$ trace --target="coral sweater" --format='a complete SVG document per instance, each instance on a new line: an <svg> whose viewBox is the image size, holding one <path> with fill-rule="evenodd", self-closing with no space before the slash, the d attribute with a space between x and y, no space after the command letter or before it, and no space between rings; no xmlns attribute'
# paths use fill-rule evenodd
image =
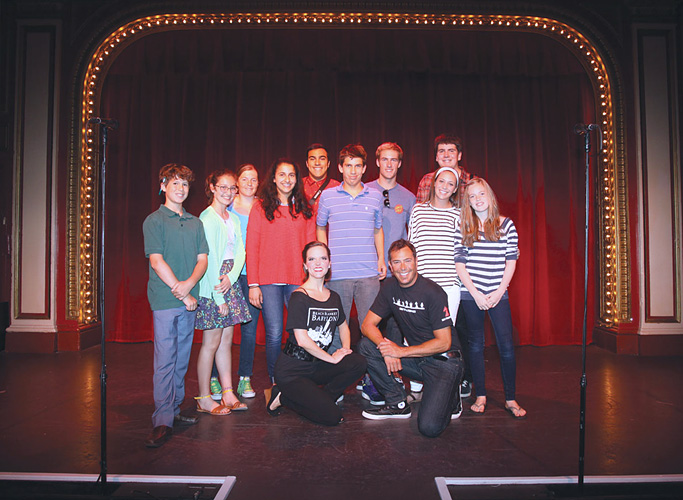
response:
<svg viewBox="0 0 683 500"><path fill-rule="evenodd" d="M300 213L294 220L290 215L288 206L280 206L276 212L273 220L268 222L261 204L258 199L253 206L249 218L247 229L247 279L250 286L270 284L301 284L303 280L303 270L301 253L307 243L316 239L315 232L315 218L306 219Z"/></svg>

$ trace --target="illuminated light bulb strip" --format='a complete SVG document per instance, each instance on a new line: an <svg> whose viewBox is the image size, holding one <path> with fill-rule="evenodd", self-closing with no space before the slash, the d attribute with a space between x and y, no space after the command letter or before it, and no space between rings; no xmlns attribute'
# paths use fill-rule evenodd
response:
<svg viewBox="0 0 683 500"><path fill-rule="evenodd" d="M127 44L151 32L178 29L199 29L224 28L228 26L289 25L303 26L416 27L420 28L494 30L538 32L555 39L571 49L587 69L598 99L598 120L603 131L602 169L597 188L601 194L598 215L601 221L598 236L602 248L598 271L601 275L600 322L607 326L619 322L619 303L618 296L620 267L617 257L619 241L616 216L617 195L615 168L616 163L614 137L615 131L612 96L609 76L603 60L587 38L570 26L552 19L530 16L382 13L279 13L166 14L143 17L120 27L109 35L94 52L83 80L81 113L79 276L79 294L78 317L80 323L88 324L98 321L96 310L97 280L95 263L97 259L95 194L97 186L96 172L97 167L94 143L97 139L97 130L87 125L88 119L96 115L103 77L102 72Z"/></svg>

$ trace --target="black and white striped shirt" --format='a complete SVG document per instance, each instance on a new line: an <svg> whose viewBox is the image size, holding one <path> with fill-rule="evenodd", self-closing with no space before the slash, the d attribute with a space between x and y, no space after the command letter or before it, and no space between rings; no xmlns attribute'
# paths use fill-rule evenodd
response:
<svg viewBox="0 0 683 500"><path fill-rule="evenodd" d="M505 218L501 225L501 238L497 241L490 241L485 239L483 231L479 235L479 240L474 242L474 247L467 247L462 245L462 234L459 224L456 230L455 242L455 263L466 263L466 268L477 290L484 294L488 294L496 290L500 285L503 277L506 260L518 260L518 234L515 226L510 218Z"/></svg>
<svg viewBox="0 0 683 500"><path fill-rule="evenodd" d="M460 225L460 210L456 208L435 208L428 202L414 205L409 222L408 235L409 241L415 246L417 254L417 271L421 276L431 279L443 288L454 285L460 286L460 282L455 268L454 253L454 247L456 232Z"/></svg>

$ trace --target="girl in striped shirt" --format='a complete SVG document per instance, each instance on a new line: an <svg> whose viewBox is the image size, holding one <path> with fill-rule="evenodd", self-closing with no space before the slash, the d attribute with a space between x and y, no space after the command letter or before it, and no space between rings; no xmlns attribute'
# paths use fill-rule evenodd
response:
<svg viewBox="0 0 683 500"><path fill-rule="evenodd" d="M474 178L466 184L466 195L469 206L462 211L461 222L456 235L455 252L456 269L462 283L461 298L462 307L469 330L470 361L473 378L476 400L470 409L477 414L484 414L487 402L485 383L484 352L484 318L487 310L493 325L499 354L506 402L505 409L516 419L526 418L526 411L515 401L515 375L516 369L511 316L507 288L514 274L518 255L518 235L512 220L500 215L496 197L487 182L480 178Z"/></svg>

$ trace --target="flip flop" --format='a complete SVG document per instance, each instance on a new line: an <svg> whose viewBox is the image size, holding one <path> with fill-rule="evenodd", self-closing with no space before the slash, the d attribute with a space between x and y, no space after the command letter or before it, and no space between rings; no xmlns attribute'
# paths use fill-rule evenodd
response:
<svg viewBox="0 0 683 500"><path fill-rule="evenodd" d="M509 406L505 405L504 408L513 418L517 420L521 420L526 418L526 413L523 415L515 414L515 411L519 413L521 411L521 407L517 406Z"/></svg>
<svg viewBox="0 0 683 500"><path fill-rule="evenodd" d="M481 404L474 402L470 407L470 412L478 416L480 416L484 415L486 408L486 403ZM483 409L481 411L477 411L472 408L476 408L474 407L481 408Z"/></svg>

